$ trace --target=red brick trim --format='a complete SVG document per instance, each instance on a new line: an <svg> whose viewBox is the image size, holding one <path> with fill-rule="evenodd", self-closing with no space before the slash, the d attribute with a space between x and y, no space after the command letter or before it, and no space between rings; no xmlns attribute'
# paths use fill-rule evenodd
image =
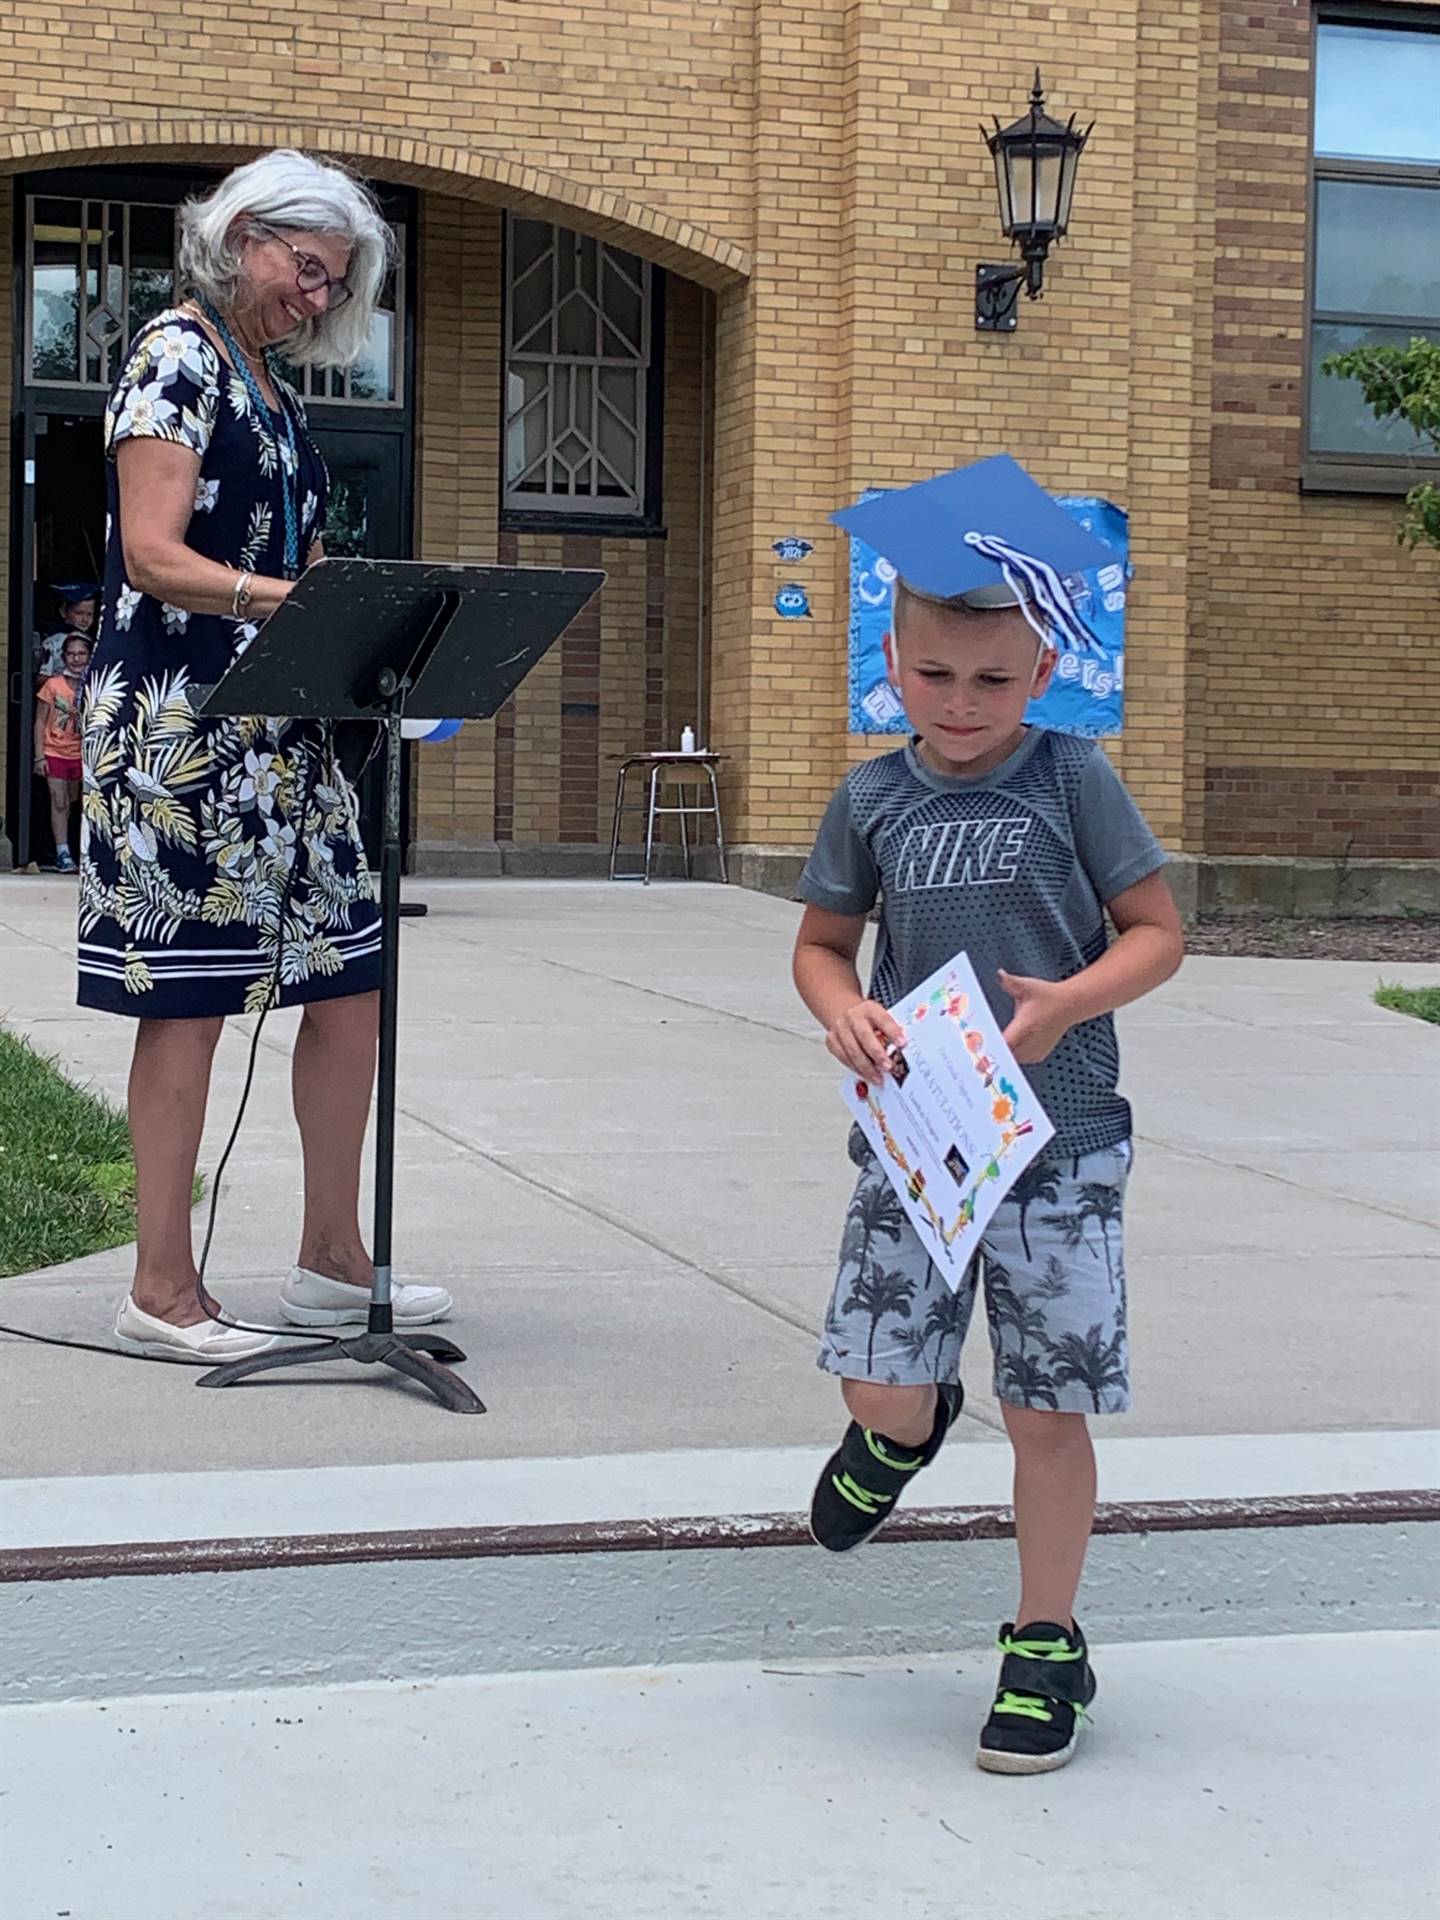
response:
<svg viewBox="0 0 1440 1920"><path fill-rule="evenodd" d="M601 595L597 595L574 621L561 640L561 682L559 836L560 842L593 844L598 838L598 795L601 704ZM563 539L562 564L567 567L598 569L602 567L602 541L595 536L569 535Z"/></svg>
<svg viewBox="0 0 1440 1920"><path fill-rule="evenodd" d="M1309 6L1260 3L1222 10L1216 161L1215 273L1211 451L1211 482L1217 488L1294 494L1301 467L1305 327L1311 29ZM1280 60L1304 62L1303 66L1281 66Z"/></svg>
<svg viewBox="0 0 1440 1920"><path fill-rule="evenodd" d="M495 719L494 754L494 834L497 842L509 842L514 840L515 773L515 704L513 696L500 710ZM498 536L497 559L502 566L518 565L518 538L513 532L501 531Z"/></svg>
<svg viewBox="0 0 1440 1920"><path fill-rule="evenodd" d="M666 547L657 541L648 547L646 555L645 608L645 746L648 751L661 751L666 747L664 701L665 689Z"/></svg>
<svg viewBox="0 0 1440 1920"><path fill-rule="evenodd" d="M1205 849L1208 853L1333 858L1429 859L1440 855L1440 777L1416 769L1396 771L1248 765L1212 765L1206 775Z"/></svg>
<svg viewBox="0 0 1440 1920"><path fill-rule="evenodd" d="M0 1585L105 1578L246 1571L295 1566L627 1552L660 1552L813 1547L806 1522L800 1514L769 1514L478 1527L22 1548L0 1551ZM1356 1525L1413 1525L1440 1521L1440 1492L1400 1489L1383 1491L1100 1504L1095 1513L1096 1536ZM904 1509L893 1516L877 1542L880 1546L1014 1538L1014 1515L1010 1507Z"/></svg>

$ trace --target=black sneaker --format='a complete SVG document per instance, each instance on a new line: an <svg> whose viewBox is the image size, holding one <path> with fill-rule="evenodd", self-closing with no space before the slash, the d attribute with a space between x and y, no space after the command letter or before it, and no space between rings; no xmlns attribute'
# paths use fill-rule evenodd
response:
<svg viewBox="0 0 1440 1920"><path fill-rule="evenodd" d="M1066 1765L1074 1753L1078 1736L1098 1687L1078 1621L1072 1634L1053 1622L1032 1622L1019 1629L1009 1622L1002 1628L998 1644L1004 1656L995 1703L980 1738L976 1761L983 1770L1009 1774L1030 1774L1052 1771Z"/></svg>
<svg viewBox="0 0 1440 1920"><path fill-rule="evenodd" d="M930 1438L922 1449L904 1448L852 1420L841 1443L822 1469L811 1504L810 1531L817 1544L833 1552L845 1552L867 1541L889 1517L899 1495L916 1472L934 1459L963 1404L963 1391L959 1384L939 1384L935 1421Z"/></svg>

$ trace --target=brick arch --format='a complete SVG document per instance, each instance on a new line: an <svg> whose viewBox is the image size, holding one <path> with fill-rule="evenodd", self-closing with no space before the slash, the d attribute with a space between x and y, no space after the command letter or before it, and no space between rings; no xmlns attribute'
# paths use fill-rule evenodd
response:
<svg viewBox="0 0 1440 1920"><path fill-rule="evenodd" d="M276 124L242 120L169 119L162 121L105 121L22 131L0 139L0 175L77 165L157 164L188 160L212 164L251 158L257 149L290 145L362 165L367 175L541 217L620 245L714 290L731 289L750 276L752 261L747 250L705 228L618 193L590 186L569 176L485 152L316 123Z"/></svg>

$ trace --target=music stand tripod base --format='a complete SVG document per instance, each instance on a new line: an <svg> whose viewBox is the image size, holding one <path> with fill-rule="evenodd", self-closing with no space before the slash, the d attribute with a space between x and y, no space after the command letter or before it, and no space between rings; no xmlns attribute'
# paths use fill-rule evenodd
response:
<svg viewBox="0 0 1440 1920"><path fill-rule="evenodd" d="M358 1336L338 1337L328 1343L308 1340L225 1364L205 1372L195 1381L199 1387L226 1387L254 1373L305 1364L322 1364L333 1359L347 1359L365 1365L382 1364L426 1387L446 1410L462 1413L485 1413L484 1404L463 1379L449 1371L450 1365L465 1360L465 1353L444 1336L425 1333L400 1333L370 1329Z"/></svg>

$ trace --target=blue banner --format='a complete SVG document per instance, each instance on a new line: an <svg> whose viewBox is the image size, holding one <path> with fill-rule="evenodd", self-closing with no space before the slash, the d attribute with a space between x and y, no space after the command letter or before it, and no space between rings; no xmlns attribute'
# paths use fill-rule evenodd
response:
<svg viewBox="0 0 1440 1920"><path fill-rule="evenodd" d="M1114 563L1064 580L1072 601L1100 644L1082 655L1061 651L1046 695L1027 707L1026 721L1087 738L1118 734L1122 729L1126 587L1131 571L1128 560L1128 522L1125 512L1106 500L1089 497L1060 497L1058 503L1115 555ZM890 626L895 574L891 565L864 544L851 538L849 650L849 727L856 734L905 734L910 727L886 674L883 643ZM877 498L878 490L870 490L861 499Z"/></svg>

